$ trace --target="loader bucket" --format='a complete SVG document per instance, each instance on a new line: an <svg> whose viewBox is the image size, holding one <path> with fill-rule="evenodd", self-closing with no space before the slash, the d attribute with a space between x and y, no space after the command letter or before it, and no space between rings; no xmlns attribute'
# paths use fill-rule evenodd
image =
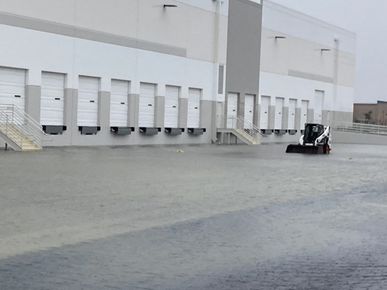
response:
<svg viewBox="0 0 387 290"><path fill-rule="evenodd" d="M286 153L291 153L310 154L324 154L324 151L322 146L308 146L296 145L292 144L287 147Z"/></svg>

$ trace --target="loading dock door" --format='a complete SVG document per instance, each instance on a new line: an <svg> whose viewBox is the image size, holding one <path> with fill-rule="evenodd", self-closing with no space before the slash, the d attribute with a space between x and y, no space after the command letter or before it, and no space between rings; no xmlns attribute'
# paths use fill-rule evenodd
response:
<svg viewBox="0 0 387 290"><path fill-rule="evenodd" d="M130 84L128 81L116 80L112 80L111 87L110 123L110 127L128 127L128 97L130 89Z"/></svg>
<svg viewBox="0 0 387 290"><path fill-rule="evenodd" d="M17 106L21 111L25 111L25 94L26 76L26 72L25 70L9 68L4 68L0 67L0 104L13 105Z"/></svg>
<svg viewBox="0 0 387 290"><path fill-rule="evenodd" d="M253 129L254 119L254 101L255 95L251 95L247 94L249 95L245 95L245 109L244 124L244 128L247 129Z"/></svg>
<svg viewBox="0 0 387 290"><path fill-rule="evenodd" d="M289 107L288 124L288 129L291 130L295 130L296 128L296 114L297 100L293 99L290 99L289 102Z"/></svg>
<svg viewBox="0 0 387 290"><path fill-rule="evenodd" d="M179 108L179 102L180 88L175 86L167 86L166 88L165 105L165 125L164 123L165 128L178 128Z"/></svg>
<svg viewBox="0 0 387 290"><path fill-rule="evenodd" d="M282 98L276 98L275 109L275 128L273 129L280 130L284 128L282 128L283 122L283 117L284 99Z"/></svg>
<svg viewBox="0 0 387 290"><path fill-rule="evenodd" d="M200 89L189 89L188 110L188 116L187 127L190 128L200 128L200 103L202 92Z"/></svg>
<svg viewBox="0 0 387 290"><path fill-rule="evenodd" d="M156 89L156 85L154 84L145 83L141 83L140 88L139 114L139 127L152 128L155 126L155 103Z"/></svg>
<svg viewBox="0 0 387 290"><path fill-rule="evenodd" d="M260 125L260 129L264 129L265 130L269 129L269 112L270 104L271 100L269 96L262 96L261 99Z"/></svg>
<svg viewBox="0 0 387 290"><path fill-rule="evenodd" d="M305 128L305 124L306 124L308 120L307 121L309 105L309 101L302 100L301 111L301 117L300 128L303 130Z"/></svg>
<svg viewBox="0 0 387 290"><path fill-rule="evenodd" d="M238 105L238 94L232 93L230 93L229 92L227 102L228 100L227 107L227 128L235 128L237 127L237 123Z"/></svg>
<svg viewBox="0 0 387 290"><path fill-rule="evenodd" d="M78 126L94 127L98 126L98 98L100 83L100 79L98 78L81 76L79 79L79 85L78 108Z"/></svg>
<svg viewBox="0 0 387 290"><path fill-rule="evenodd" d="M315 92L314 109L314 122L320 124L322 124L322 113L324 100L325 92L320 90L316 90Z"/></svg>
<svg viewBox="0 0 387 290"><path fill-rule="evenodd" d="M56 126L64 126L64 99L65 79L65 75L56 73L43 72L42 75L41 107L41 125Z"/></svg>

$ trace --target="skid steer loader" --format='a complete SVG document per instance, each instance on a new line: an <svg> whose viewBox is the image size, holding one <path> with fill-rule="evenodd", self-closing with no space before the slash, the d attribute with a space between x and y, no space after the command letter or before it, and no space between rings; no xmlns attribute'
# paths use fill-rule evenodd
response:
<svg viewBox="0 0 387 290"><path fill-rule="evenodd" d="M305 125L304 135L300 137L299 144L292 144L287 147L286 153L316 154L329 154L331 150L331 130L329 126L325 127L324 125L318 124L312 124L310 123Z"/></svg>

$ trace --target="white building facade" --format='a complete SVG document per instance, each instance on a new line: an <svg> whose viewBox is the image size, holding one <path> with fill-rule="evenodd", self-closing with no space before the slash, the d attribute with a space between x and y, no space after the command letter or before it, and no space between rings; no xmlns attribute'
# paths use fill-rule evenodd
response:
<svg viewBox="0 0 387 290"><path fill-rule="evenodd" d="M36 120L50 137L45 141L44 146L112 146L158 144L203 144L217 142L217 129L234 126L237 118L247 130L257 125L265 134L280 137L287 134L293 136L300 131L305 122L328 122L352 120L352 112L355 62L355 36L351 33L268 1L236 0L67 0L5 0L0 2L0 105L13 104Z"/></svg>
<svg viewBox="0 0 387 290"><path fill-rule="evenodd" d="M45 146L98 145L174 144L192 144L211 143L214 132L213 119L216 101L224 99L224 92L218 93L220 85L224 87L225 77L218 74L225 74L227 43L228 1L200 0L196 1L184 0L173 1L150 0L145 1L135 0L51 0L19 1L7 0L0 3L0 37L3 41L0 50L0 104L14 104L34 118L51 137Z"/></svg>
<svg viewBox="0 0 387 290"><path fill-rule="evenodd" d="M276 134L277 138L268 139L277 141L287 134L294 134L302 129L307 121L329 125L342 122L351 122L353 113L354 92L356 61L356 37L353 33L274 3L268 0L264 2L262 32L260 87L260 109L259 126L265 134Z"/></svg>

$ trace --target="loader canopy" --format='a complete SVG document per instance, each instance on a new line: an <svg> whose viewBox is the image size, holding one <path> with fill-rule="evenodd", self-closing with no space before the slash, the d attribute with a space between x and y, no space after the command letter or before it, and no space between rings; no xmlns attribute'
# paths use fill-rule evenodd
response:
<svg viewBox="0 0 387 290"><path fill-rule="evenodd" d="M304 139L304 143L306 144L310 144L315 142L317 138L323 134L325 129L324 130L324 126L320 124L306 124L305 128Z"/></svg>

